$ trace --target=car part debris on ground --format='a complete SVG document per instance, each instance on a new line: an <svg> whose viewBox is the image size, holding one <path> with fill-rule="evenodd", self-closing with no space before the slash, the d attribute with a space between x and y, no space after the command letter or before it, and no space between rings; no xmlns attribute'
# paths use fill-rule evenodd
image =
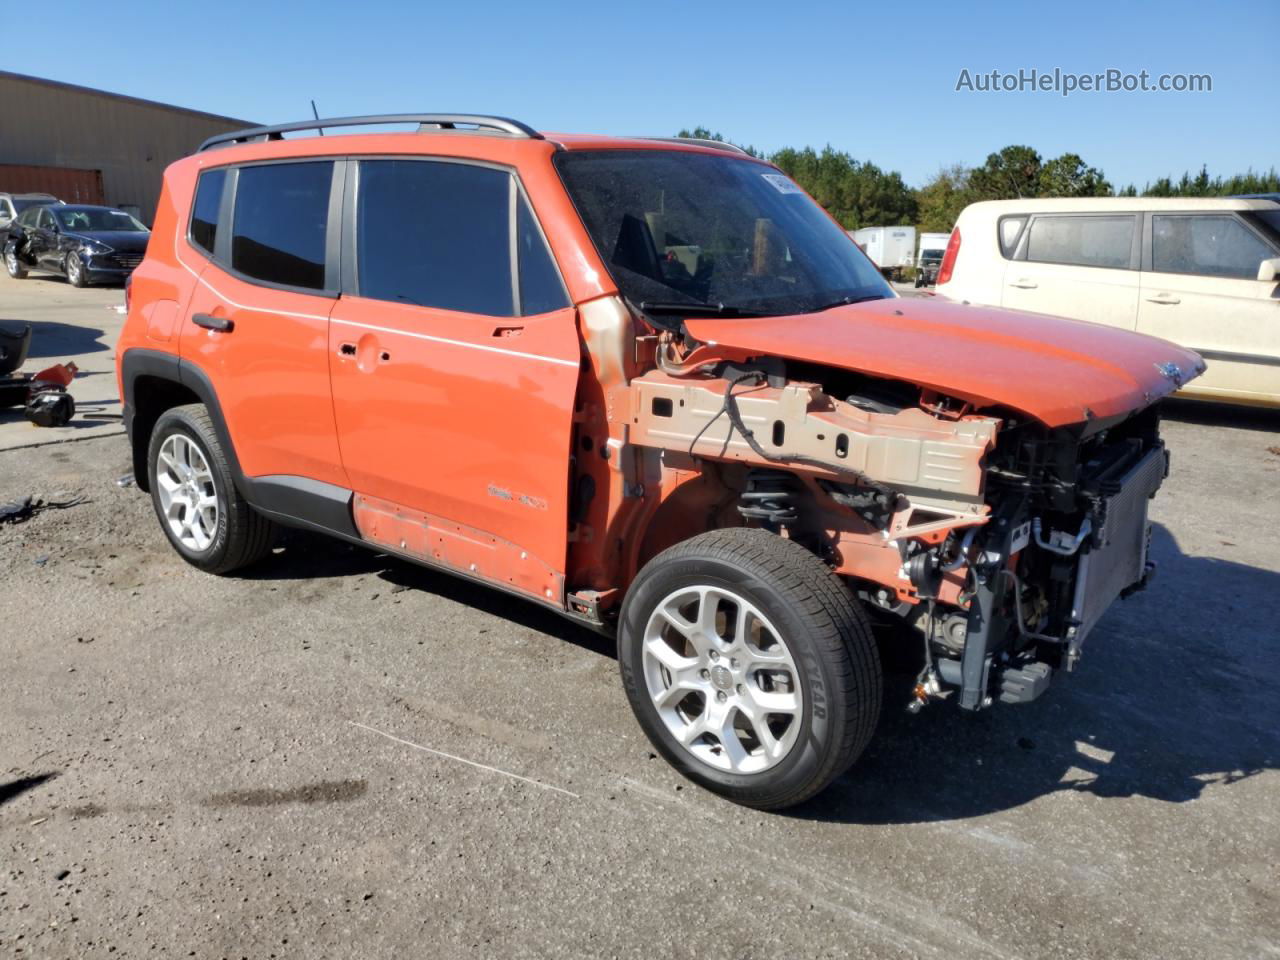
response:
<svg viewBox="0 0 1280 960"><path fill-rule="evenodd" d="M65 426L75 414L75 401L67 390L78 371L76 363L55 364L34 374L15 373L25 361L30 347L31 329L29 323L16 327L0 326L0 407L11 407L23 405L26 418L36 426L47 427Z"/></svg>
<svg viewBox="0 0 1280 960"><path fill-rule="evenodd" d="M17 500L0 504L0 524L7 523L17 524L30 519L45 510L56 510L65 509L89 502L87 497L79 496L63 501L46 501L28 495Z"/></svg>
<svg viewBox="0 0 1280 960"><path fill-rule="evenodd" d="M75 411L74 398L63 390L55 388L38 392L31 397L25 408L26 417L36 426L47 427L65 426L73 418Z"/></svg>

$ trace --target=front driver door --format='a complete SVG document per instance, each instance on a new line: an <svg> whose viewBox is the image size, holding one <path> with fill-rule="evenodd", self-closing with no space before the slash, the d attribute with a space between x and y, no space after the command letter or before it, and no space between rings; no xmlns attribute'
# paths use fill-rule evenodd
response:
<svg viewBox="0 0 1280 960"><path fill-rule="evenodd" d="M1261 261L1280 256L1269 240L1228 210L1201 213L1151 214L1146 268L1143 273L1138 330L1196 350L1206 359L1207 371L1190 385L1186 393L1237 401L1273 404L1280 402L1280 284L1256 279Z"/></svg>
<svg viewBox="0 0 1280 960"><path fill-rule="evenodd" d="M567 496L572 413L581 356L574 313L527 200L511 171L477 163L404 158L363 160L351 165L344 218L343 292L331 316L329 343L334 408L343 463L356 495L355 517L362 536L395 549L542 598L559 600L567 549Z"/></svg>

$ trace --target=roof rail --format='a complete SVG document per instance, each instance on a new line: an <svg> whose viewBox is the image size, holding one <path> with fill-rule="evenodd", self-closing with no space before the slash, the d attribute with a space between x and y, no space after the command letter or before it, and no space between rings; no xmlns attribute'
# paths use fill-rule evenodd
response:
<svg viewBox="0 0 1280 960"><path fill-rule="evenodd" d="M461 126L473 126L479 129L518 138L543 139L542 135L530 127L518 121L503 117L467 114L389 114L308 120L292 123L250 128L218 135L206 139L198 148L197 153L216 146L251 142L257 140L282 140L285 133L334 127L343 127L418 123L420 133L430 129L453 130Z"/></svg>
<svg viewBox="0 0 1280 960"><path fill-rule="evenodd" d="M662 142L685 143L706 147L743 155L748 155L747 151L736 145L725 141L709 139L685 137L663 137L645 136L638 139Z"/></svg>

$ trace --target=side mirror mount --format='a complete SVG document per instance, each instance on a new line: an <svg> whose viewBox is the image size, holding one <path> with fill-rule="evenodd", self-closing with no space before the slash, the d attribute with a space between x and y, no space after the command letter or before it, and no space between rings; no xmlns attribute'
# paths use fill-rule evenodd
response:
<svg viewBox="0 0 1280 960"><path fill-rule="evenodd" d="M1257 279L1262 282L1276 282L1278 274L1280 274L1280 257L1263 260L1260 264L1257 275Z"/></svg>

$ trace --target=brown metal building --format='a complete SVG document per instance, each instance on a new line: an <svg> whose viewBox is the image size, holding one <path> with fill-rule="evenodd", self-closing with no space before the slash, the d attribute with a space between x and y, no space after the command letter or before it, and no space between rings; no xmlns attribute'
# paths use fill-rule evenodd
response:
<svg viewBox="0 0 1280 960"><path fill-rule="evenodd" d="M150 225L158 201L164 167L194 150L207 136L255 125L250 122L35 77L0 71L0 192L48 192L68 202L103 203L128 209Z"/></svg>

